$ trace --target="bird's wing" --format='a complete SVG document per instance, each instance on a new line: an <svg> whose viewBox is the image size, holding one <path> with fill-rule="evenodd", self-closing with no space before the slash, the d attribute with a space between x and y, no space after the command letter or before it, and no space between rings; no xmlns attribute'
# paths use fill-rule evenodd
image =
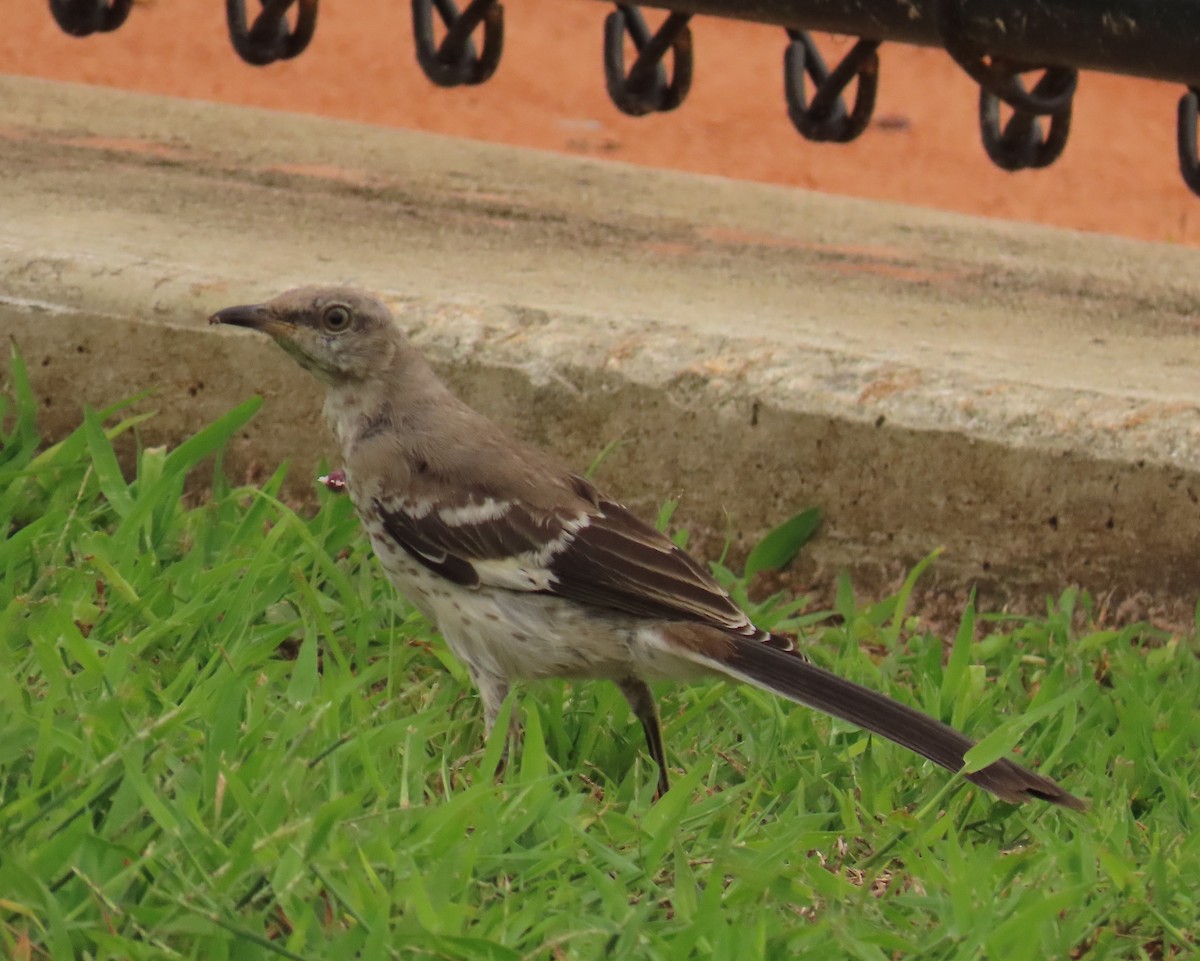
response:
<svg viewBox="0 0 1200 961"><path fill-rule="evenodd" d="M668 538L614 502L595 495L593 499L576 499L568 505L542 508L521 500L476 496L451 504L428 499L380 498L372 502L385 530L408 554L429 569L464 587L486 586L548 594L637 616L699 622L752 637L764 635L706 570ZM572 479L593 493L585 481Z"/></svg>

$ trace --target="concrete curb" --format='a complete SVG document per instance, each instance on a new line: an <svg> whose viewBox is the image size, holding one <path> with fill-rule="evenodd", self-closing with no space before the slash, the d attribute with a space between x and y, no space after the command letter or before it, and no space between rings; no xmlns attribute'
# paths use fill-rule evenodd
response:
<svg viewBox="0 0 1200 961"><path fill-rule="evenodd" d="M828 521L809 554L810 577L846 564L876 582L941 545L940 577L948 583L980 582L1012 597L1055 591L1074 581L1097 590L1193 599L1200 586L1200 326L1192 315L1200 287L1197 251L575 159L310 118L6 78L0 90L0 322L29 360L51 437L75 426L81 403L104 404L151 386L159 414L144 431L148 443L182 437L254 391L267 400L232 452L232 469L253 472L292 459L294 492L307 491L319 455L328 451L313 385L270 345L202 324L210 310L312 280L356 282L381 291L467 399L582 467L611 441L620 441L598 478L645 514L667 495L683 495L679 519L699 533L731 531L741 547L793 512L816 503Z"/></svg>

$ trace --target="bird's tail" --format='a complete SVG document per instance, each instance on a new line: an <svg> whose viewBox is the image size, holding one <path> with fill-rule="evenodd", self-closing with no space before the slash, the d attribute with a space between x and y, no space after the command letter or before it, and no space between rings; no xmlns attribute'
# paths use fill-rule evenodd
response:
<svg viewBox="0 0 1200 961"><path fill-rule="evenodd" d="M704 659L723 673L854 724L897 743L955 773L964 767L964 755L975 743L948 725L890 698L849 681L812 664L795 654L751 638L732 636L733 648L722 661ZM1075 809L1084 809L1086 804L1047 778L1037 774L1008 759L1002 759L964 777L1007 802L1020 803L1032 798Z"/></svg>

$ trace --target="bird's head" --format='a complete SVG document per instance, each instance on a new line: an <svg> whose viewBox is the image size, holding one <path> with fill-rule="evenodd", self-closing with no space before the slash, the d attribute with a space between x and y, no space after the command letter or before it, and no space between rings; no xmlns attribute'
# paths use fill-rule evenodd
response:
<svg viewBox="0 0 1200 961"><path fill-rule="evenodd" d="M301 365L326 382L333 384L364 380L386 369L405 340L387 306L368 292L348 287L305 287L287 291L262 304L229 307L212 315L208 322L252 328L268 334Z"/></svg>

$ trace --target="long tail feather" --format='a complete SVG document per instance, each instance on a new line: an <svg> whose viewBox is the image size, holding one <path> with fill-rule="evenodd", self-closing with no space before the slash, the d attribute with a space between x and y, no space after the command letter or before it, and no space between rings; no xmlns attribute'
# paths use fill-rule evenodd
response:
<svg viewBox="0 0 1200 961"><path fill-rule="evenodd" d="M753 639L734 636L732 652L720 662L708 661L725 673L871 731L905 747L951 771L959 772L964 764L964 755L975 743L948 725L890 698L841 678L798 657ZM1007 802L1018 803L1035 799L1074 809L1086 809L1086 804L1046 777L1037 774L1008 759L1002 759L964 777Z"/></svg>

